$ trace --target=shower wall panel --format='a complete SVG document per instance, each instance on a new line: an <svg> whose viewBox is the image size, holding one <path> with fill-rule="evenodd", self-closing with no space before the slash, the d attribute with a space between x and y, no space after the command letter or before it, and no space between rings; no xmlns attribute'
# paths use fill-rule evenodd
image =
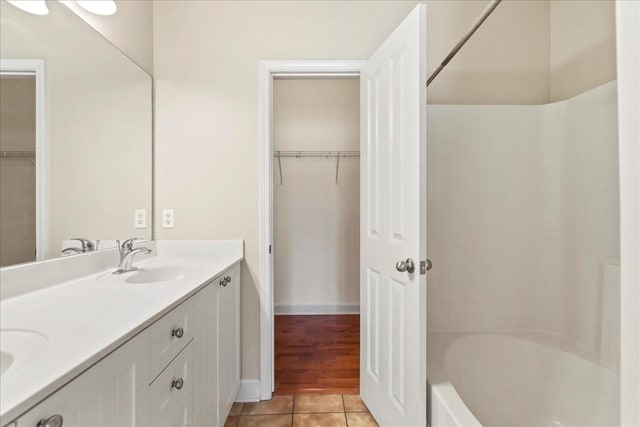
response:
<svg viewBox="0 0 640 427"><path fill-rule="evenodd" d="M616 82L610 82L566 101L540 106L428 106L428 250L435 267L428 275L428 326L430 330L471 331L542 330L564 335L582 344L606 363L617 367L619 350L619 213L616 106Z"/></svg>

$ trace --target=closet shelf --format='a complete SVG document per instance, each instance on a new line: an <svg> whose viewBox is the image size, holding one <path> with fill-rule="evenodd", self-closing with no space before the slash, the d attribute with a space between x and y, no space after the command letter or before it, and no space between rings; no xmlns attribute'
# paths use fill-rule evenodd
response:
<svg viewBox="0 0 640 427"><path fill-rule="evenodd" d="M274 158L278 158L278 162L280 181L281 186L283 183L283 177L281 159L282 158L336 158L336 164L335 183L339 184L339 172L340 158L360 158L360 151L274 151Z"/></svg>
<svg viewBox="0 0 640 427"><path fill-rule="evenodd" d="M35 159L36 155L35 151L0 151L0 158L23 158L27 160L31 165L35 167Z"/></svg>
<svg viewBox="0 0 640 427"><path fill-rule="evenodd" d="M351 157L360 157L360 151L274 151L274 158L287 157L293 157L297 158L310 157L318 157L333 158L340 157L344 158Z"/></svg>
<svg viewBox="0 0 640 427"><path fill-rule="evenodd" d="M0 151L0 157L35 157L35 151Z"/></svg>

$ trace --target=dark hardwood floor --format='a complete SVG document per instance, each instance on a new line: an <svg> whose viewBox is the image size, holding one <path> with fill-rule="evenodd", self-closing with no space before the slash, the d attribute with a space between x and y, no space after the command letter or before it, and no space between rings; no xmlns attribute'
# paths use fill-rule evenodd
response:
<svg viewBox="0 0 640 427"><path fill-rule="evenodd" d="M275 394L323 393L334 394L359 394L360 315L277 315L275 319Z"/></svg>

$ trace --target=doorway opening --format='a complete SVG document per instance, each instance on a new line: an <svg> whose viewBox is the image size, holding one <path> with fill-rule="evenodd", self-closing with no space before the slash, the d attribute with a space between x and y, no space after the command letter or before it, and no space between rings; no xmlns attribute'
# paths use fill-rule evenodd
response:
<svg viewBox="0 0 640 427"><path fill-rule="evenodd" d="M45 255L45 219L46 189L44 184L45 170L45 158L44 113L45 107L44 60L1 59L0 64L0 101L3 119L0 128L0 200L1 211L0 232L3 238L0 248L0 267L22 263L43 260Z"/></svg>
<svg viewBox="0 0 640 427"><path fill-rule="evenodd" d="M313 158L287 157L286 151L341 151L336 147L329 147L330 141L320 141L323 148L317 148L308 141L303 140L297 142L308 146L276 147L274 125L274 89L283 84L295 84L297 79L304 81L335 79L348 79L357 84L363 61L260 61L260 99L261 159L260 163L261 199L260 222L260 283L261 307L260 330L260 365L261 379L255 397L259 400L269 400L276 388L275 375L275 334L276 310L282 314L287 310L292 317L293 304L278 301L276 308L275 275L275 263L280 244L275 239L276 219L274 213L274 196L276 184L283 193L294 188L300 183L296 178L296 171L309 165L308 161L316 163L315 167L326 169L324 185L333 185L335 190L336 175L339 186L347 177L344 165L353 166L354 162L359 164L358 159L333 156L327 159L327 155ZM325 195L309 188L304 197L313 196L317 202L325 200ZM306 315L312 314L314 310L313 304L306 304ZM333 314L347 314L348 304L342 304L342 313L334 312ZM359 271L358 258L350 267ZM344 151L359 151L359 137L355 137L357 149ZM352 303L351 314L355 311ZM355 113L359 116L359 107ZM289 317L289 321L295 320Z"/></svg>
<svg viewBox="0 0 640 427"><path fill-rule="evenodd" d="M274 329L274 393L286 395L308 393L359 394L360 326L359 304L360 300L359 242L360 236L360 84L358 76L275 76L273 83L273 135L274 161L273 193Z"/></svg>
<svg viewBox="0 0 640 427"><path fill-rule="evenodd" d="M314 77L339 74L358 75L361 89L360 110L360 148L362 159L360 163L360 257L347 268L360 268L360 396L373 417L383 425L424 425L426 421L426 170L426 6L420 3L376 50L368 60L355 62L261 61L259 70L260 168L261 200L259 216L260 236L260 345L261 375L259 381L248 383L242 396L245 401L251 398L252 385L260 387L260 400L269 400L274 390L274 249L273 189L274 185L273 78L278 77ZM344 408L344 399L339 399L336 406ZM319 200L325 195L316 194Z"/></svg>

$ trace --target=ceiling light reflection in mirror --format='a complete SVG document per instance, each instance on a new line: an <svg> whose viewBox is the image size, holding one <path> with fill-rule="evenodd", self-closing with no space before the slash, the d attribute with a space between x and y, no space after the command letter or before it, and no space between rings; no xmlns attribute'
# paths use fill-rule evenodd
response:
<svg viewBox="0 0 640 427"><path fill-rule="evenodd" d="M8 3L26 12L36 15L48 15L49 11L47 6L45 0L7 0Z"/></svg>
<svg viewBox="0 0 640 427"><path fill-rule="evenodd" d="M117 8L116 3L112 0L76 0L77 4L84 9L92 13L105 16L112 15L116 12Z"/></svg>
<svg viewBox="0 0 640 427"><path fill-rule="evenodd" d="M82 9L97 15L106 16L113 15L117 10L117 6L114 0L74 0ZM49 12L45 0L7 0L8 3L26 12L37 15L47 15ZM71 2L69 0L61 0L62 3L66 5Z"/></svg>

